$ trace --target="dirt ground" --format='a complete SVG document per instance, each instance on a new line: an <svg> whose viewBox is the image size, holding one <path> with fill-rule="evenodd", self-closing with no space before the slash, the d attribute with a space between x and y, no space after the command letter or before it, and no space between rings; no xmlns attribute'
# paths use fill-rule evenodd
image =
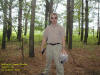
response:
<svg viewBox="0 0 100 75"><path fill-rule="evenodd" d="M12 69L18 69L21 71L2 71L3 67L2 68L2 64L18 64L22 63L22 58L21 49L19 49L19 47L15 45L10 45L10 44L8 45L6 50L1 50L0 48L0 75L39 75L39 73L41 73L45 67L45 54L42 56L39 51L40 51L40 47L36 47L35 50L35 57L31 57L31 58L29 57L27 52L28 52L27 48L28 49L26 45L26 48L23 49L27 51L24 51L24 64L28 64L24 66L20 65L13 66L14 68ZM65 75L100 75L100 46L98 46L94 49L96 50L87 50L83 48L82 49L80 48L73 48L72 50L68 51L69 57L68 63L67 61L64 65L64 71ZM56 75L56 68L54 62L52 62L52 66L51 68L50 75Z"/></svg>

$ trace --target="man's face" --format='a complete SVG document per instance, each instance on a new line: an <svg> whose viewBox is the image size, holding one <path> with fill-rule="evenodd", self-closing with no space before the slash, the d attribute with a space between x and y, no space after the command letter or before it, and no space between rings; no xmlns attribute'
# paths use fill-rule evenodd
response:
<svg viewBox="0 0 100 75"><path fill-rule="evenodd" d="M50 19L50 20L52 24L56 24L57 22L57 16L56 15L52 15Z"/></svg>

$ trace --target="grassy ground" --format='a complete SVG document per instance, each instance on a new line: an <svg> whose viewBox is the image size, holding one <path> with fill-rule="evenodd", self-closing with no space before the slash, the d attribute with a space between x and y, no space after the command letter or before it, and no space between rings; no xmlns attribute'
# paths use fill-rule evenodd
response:
<svg viewBox="0 0 100 75"><path fill-rule="evenodd" d="M45 66L45 55L43 56L41 56L40 52L39 54L41 41L42 37L42 34L35 34L35 39L34 37L35 43L35 56L34 58L30 58L29 55L29 50L28 46L29 42L28 35L27 36L23 36L24 40L24 63L28 65L26 66L19 66L21 65L14 66L14 70L16 68L21 70L19 71L1 71L1 66L2 68L1 64L7 63L5 64L16 64L14 63L18 64L22 63L22 55L21 46L20 42L17 42L16 35L14 32L11 38L11 42L7 42L7 48L4 50L0 49L0 75L16 75L14 74L19 75L38 75L42 70L43 72L43 70ZM92 35L89 35L88 40L87 46L86 44L85 46L83 42L80 42L80 37L76 34L74 34L73 37L73 49L69 51L68 52L69 56L69 60L68 62L64 64L65 71L65 75L100 75L100 46L96 45L97 41L96 36L92 37ZM56 75L56 68L54 62L52 64L51 75ZM1 36L0 38L1 41ZM1 35L1 32L0 34Z"/></svg>

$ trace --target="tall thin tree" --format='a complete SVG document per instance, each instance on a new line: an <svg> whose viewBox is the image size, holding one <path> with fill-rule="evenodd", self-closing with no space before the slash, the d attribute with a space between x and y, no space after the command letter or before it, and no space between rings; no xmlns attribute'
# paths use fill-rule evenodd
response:
<svg viewBox="0 0 100 75"><path fill-rule="evenodd" d="M26 37L27 32L27 28L28 22L28 15L30 11L30 8L26 14L25 19L25 29L24 34Z"/></svg>
<svg viewBox="0 0 100 75"><path fill-rule="evenodd" d="M98 2L98 45L100 45L100 25L99 14L99 0Z"/></svg>
<svg viewBox="0 0 100 75"><path fill-rule="evenodd" d="M19 0L19 5L18 18L18 31L17 38L20 42L21 40L22 28L22 10L23 0Z"/></svg>
<svg viewBox="0 0 100 75"><path fill-rule="evenodd" d="M32 0L31 3L31 21L30 30L29 43L29 57L34 57L35 56L34 51L34 29L35 17L35 10L36 4L36 0Z"/></svg>
<svg viewBox="0 0 100 75"><path fill-rule="evenodd" d="M49 4L48 0L45 0L46 3L45 8L45 29L47 26L48 22L48 18L49 8Z"/></svg>
<svg viewBox="0 0 100 75"><path fill-rule="evenodd" d="M81 25L81 41L83 41L83 24L84 20L83 22L84 15L83 10L84 5L83 0L82 1L82 14Z"/></svg>
<svg viewBox="0 0 100 75"><path fill-rule="evenodd" d="M78 17L79 29L79 33L78 33L80 36L80 8L79 6L78 13Z"/></svg>
<svg viewBox="0 0 100 75"><path fill-rule="evenodd" d="M66 26L66 42L68 45L68 30L69 32L68 28L69 30L70 20L70 0L67 0L67 17L66 21L67 19L66 23L67 21Z"/></svg>
<svg viewBox="0 0 100 75"><path fill-rule="evenodd" d="M98 2L98 17L97 22L98 20L97 31L97 39L99 36L99 0L97 0Z"/></svg>
<svg viewBox="0 0 100 75"><path fill-rule="evenodd" d="M2 0L1 3L2 8L3 12L3 18L4 16L3 21L3 29L2 42L2 49L5 49L6 47L6 41L7 29L7 5L8 1L6 0Z"/></svg>
<svg viewBox="0 0 100 75"><path fill-rule="evenodd" d="M12 31L12 4L13 0L10 0L9 5L9 18L8 23L7 36L9 42L10 40L10 39Z"/></svg>
<svg viewBox="0 0 100 75"><path fill-rule="evenodd" d="M26 37L27 31L28 19L30 11L31 10L27 8L31 6L28 6L27 2L26 1L26 0L25 1L25 6L24 11L25 9L24 13L25 21L25 29L24 34Z"/></svg>
<svg viewBox="0 0 100 75"><path fill-rule="evenodd" d="M50 23L50 15L53 11L53 1L55 0L50 0L49 7L49 25Z"/></svg>
<svg viewBox="0 0 100 75"><path fill-rule="evenodd" d="M69 31L69 39L68 48L71 49L72 49L72 33L73 29L72 31L73 25L73 20L74 8L74 0L71 0L70 7L70 18Z"/></svg>
<svg viewBox="0 0 100 75"><path fill-rule="evenodd" d="M85 32L84 43L87 44L88 34L88 0L86 0L86 4L85 13Z"/></svg>

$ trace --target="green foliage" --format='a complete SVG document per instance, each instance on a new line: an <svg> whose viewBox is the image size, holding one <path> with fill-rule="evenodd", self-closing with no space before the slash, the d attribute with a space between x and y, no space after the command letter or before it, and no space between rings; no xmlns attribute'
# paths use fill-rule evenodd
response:
<svg viewBox="0 0 100 75"><path fill-rule="evenodd" d="M72 45L73 47L71 48L81 48L85 49L83 48L90 50L95 50L95 49L97 46L97 41L98 41L96 37L96 33L93 38L92 32L90 35L89 33L89 35L87 45L86 45L82 42L80 40L80 35L79 37L78 33L73 33L73 41ZM38 46L39 45L40 45L42 40L43 34L43 32L39 31L35 31L34 37L35 35L34 40L34 44ZM24 40L24 45L28 45L29 43L29 34L25 35L27 36L22 35ZM13 32L11 37L11 41L15 41L16 44L17 40L17 38L16 40L17 36L15 32ZM0 32L0 43L1 45L2 37L2 32Z"/></svg>
<svg viewBox="0 0 100 75"><path fill-rule="evenodd" d="M36 22L35 27L36 32L38 30L39 31L43 31L44 28L41 22L42 21L35 20L35 24Z"/></svg>
<svg viewBox="0 0 100 75"><path fill-rule="evenodd" d="M42 38L42 34L35 34L34 41L35 39L35 44L37 44L41 43Z"/></svg>
<svg viewBox="0 0 100 75"><path fill-rule="evenodd" d="M73 34L73 46L72 44L73 48L81 48L85 49L83 48L90 50L95 50L95 47L97 47L97 40L96 35L95 33L94 38L92 34L89 34L88 39L87 45L84 44L84 42L80 42L80 36L77 34Z"/></svg>
<svg viewBox="0 0 100 75"><path fill-rule="evenodd" d="M17 36L16 32L12 32L11 39L11 41L17 41Z"/></svg>
<svg viewBox="0 0 100 75"><path fill-rule="evenodd" d="M43 26L41 25L37 26L35 26L35 30L43 31Z"/></svg>

